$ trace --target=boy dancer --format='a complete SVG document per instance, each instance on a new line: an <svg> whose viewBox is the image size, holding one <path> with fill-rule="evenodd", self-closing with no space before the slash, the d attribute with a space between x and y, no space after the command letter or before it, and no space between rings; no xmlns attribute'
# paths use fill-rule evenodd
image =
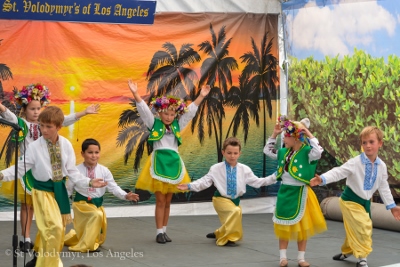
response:
<svg viewBox="0 0 400 267"><path fill-rule="evenodd" d="M344 225L346 236L341 249L341 253L333 256L333 260L341 261L352 255L358 258L357 267L368 267L367 262L367 257L372 251L372 223L370 211L371 199L376 190L378 190L382 199L386 206L386 209L390 209L395 219L400 221L400 207L396 205L390 191L386 164L378 157L378 153L383 144L383 132L375 126L370 126L364 128L360 134L360 141L364 152L348 161L340 167L336 167L320 176L316 175L310 182L310 186L323 185L338 181L347 177L346 183L346 187L339 200L340 208L342 212Z"/></svg>
<svg viewBox="0 0 400 267"><path fill-rule="evenodd" d="M70 196L75 188L76 194L72 205L74 213L74 228L65 237L64 245L69 246L69 251L82 252L95 251L105 242L107 231L107 219L104 209L102 205L103 199L106 189L120 199L125 200L135 201L139 200L139 196L131 192L127 193L118 186L108 168L98 163L100 156L100 145L98 141L94 139L87 139L83 141L81 154L84 159L83 163L77 166L78 170L84 175L92 179L98 177L103 177L104 181L107 182L107 186L102 188L92 188L85 184L82 185L76 184L69 180L67 184Z"/></svg>
<svg viewBox="0 0 400 267"><path fill-rule="evenodd" d="M62 250L64 240L64 226L72 221L70 214L70 209L68 195L65 184L66 176L75 183L83 186L85 184L95 188L102 187L108 185L101 178L95 179L91 179L82 175L75 166L75 154L71 143L65 138L57 134L61 128L64 120L64 115L60 108L54 106L50 106L40 113L39 120L42 136L31 144L26 151L24 156L18 161L18 174L21 178L27 170L31 170L34 177L34 183L32 191L32 199L38 231L34 249L36 253L33 260L27 263L28 267L34 266L39 267L57 266L62 267L63 265L58 253ZM0 172L0 180L9 181L15 179L15 166L11 167Z"/></svg>
<svg viewBox="0 0 400 267"><path fill-rule="evenodd" d="M207 238L215 238L217 246L222 246L231 244L242 239L243 234L242 227L242 210L239 205L241 196L246 192L246 184L257 188L272 184L276 182L276 178L275 174L269 176L264 178L259 178L255 176L251 169L247 166L238 162L238 159L241 153L241 143L236 137L231 137L224 140L222 153L225 158L224 162L214 164L206 175L199 179L191 183L178 185L178 189L183 190L200 191L209 187L213 184L217 189L212 200L215 209L219 217L222 226L214 232L207 234Z"/></svg>

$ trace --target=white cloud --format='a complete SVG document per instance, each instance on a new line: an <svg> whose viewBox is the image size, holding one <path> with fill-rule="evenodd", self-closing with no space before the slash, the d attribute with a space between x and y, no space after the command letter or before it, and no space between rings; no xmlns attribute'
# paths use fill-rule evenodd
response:
<svg viewBox="0 0 400 267"><path fill-rule="evenodd" d="M290 39L294 48L312 50L317 50L326 55L334 56L338 54L342 56L350 53L356 45L371 45L374 40L373 34L380 31L385 31L390 36L395 35L396 17L374 1L358 3L343 3L347 0L342 0L336 5L321 7L316 6L312 1L303 8L299 10L295 17L288 16L288 24L291 35ZM396 20L400 20L399 15Z"/></svg>

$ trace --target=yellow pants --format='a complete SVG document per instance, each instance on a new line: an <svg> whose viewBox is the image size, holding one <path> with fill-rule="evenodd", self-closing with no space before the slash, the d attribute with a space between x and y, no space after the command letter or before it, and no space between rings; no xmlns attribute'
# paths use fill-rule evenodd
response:
<svg viewBox="0 0 400 267"><path fill-rule="evenodd" d="M218 215L219 219L221 223L221 227L214 232L216 236L216 244L219 246L223 246L229 241L235 242L241 240L243 236L242 221L242 209L240 206L236 206L232 201L226 198L222 197L213 197L212 199L213 205Z"/></svg>
<svg viewBox="0 0 400 267"><path fill-rule="evenodd" d="M341 249L343 254L353 254L357 258L366 258L372 251L372 221L369 216L369 215L361 205L357 203L350 201L343 201L340 197L339 202L340 206L343 216L343 221L346 234L346 237Z"/></svg>
<svg viewBox="0 0 400 267"><path fill-rule="evenodd" d="M36 237L34 250L38 253L38 259L37 257L36 267L62 267L63 264L60 258L60 253L63 247L64 241L64 234L65 230L59 207L54 197L54 193L33 189L32 192L32 198L38 232Z"/></svg>
<svg viewBox="0 0 400 267"><path fill-rule="evenodd" d="M75 202L72 205L74 213L74 227L65 237L64 245L69 246L69 251L82 252L94 251L105 242L107 231L107 221L104 209L102 206L98 208L94 205L83 201Z"/></svg>

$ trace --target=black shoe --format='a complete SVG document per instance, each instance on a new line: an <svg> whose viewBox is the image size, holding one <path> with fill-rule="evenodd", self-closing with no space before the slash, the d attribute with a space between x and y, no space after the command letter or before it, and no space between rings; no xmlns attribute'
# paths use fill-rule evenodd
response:
<svg viewBox="0 0 400 267"><path fill-rule="evenodd" d="M21 241L19 243L20 251L25 252L25 253L29 252L29 250L33 249L34 246L33 243L32 243L28 241L25 242Z"/></svg>
<svg viewBox="0 0 400 267"><path fill-rule="evenodd" d="M356 267L368 267L367 262L368 261L363 260L359 260L361 261L357 262Z"/></svg>
<svg viewBox="0 0 400 267"><path fill-rule="evenodd" d="M216 236L215 233L210 233L205 236L208 238L214 238L215 240Z"/></svg>
<svg viewBox="0 0 400 267"><path fill-rule="evenodd" d="M26 264L25 267L34 267L36 266L37 256L36 258L36 253L33 253L33 259Z"/></svg>
<svg viewBox="0 0 400 267"><path fill-rule="evenodd" d="M334 256L333 257L332 259L337 261L341 261L345 260L348 256L347 256L344 254L340 253Z"/></svg>
<svg viewBox="0 0 400 267"><path fill-rule="evenodd" d="M166 242L172 242L172 240L168 237L166 233L164 233L164 238Z"/></svg>
<svg viewBox="0 0 400 267"><path fill-rule="evenodd" d="M164 235L164 233L159 233L156 237L156 242L158 243L165 244L166 242Z"/></svg>
<svg viewBox="0 0 400 267"><path fill-rule="evenodd" d="M232 241L228 241L224 246L236 246L236 243Z"/></svg>

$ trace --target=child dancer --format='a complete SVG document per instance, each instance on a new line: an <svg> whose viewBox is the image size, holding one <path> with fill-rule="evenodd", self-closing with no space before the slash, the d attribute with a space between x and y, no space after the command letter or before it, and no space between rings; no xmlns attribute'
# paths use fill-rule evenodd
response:
<svg viewBox="0 0 400 267"><path fill-rule="evenodd" d="M273 218L275 235L279 238L280 262L280 267L288 266L287 255L287 249L289 240L296 240L298 244L298 256L297 258L299 267L307 267L311 265L305 259L305 253L307 240L312 236L326 230L326 223L320 208L319 203L312 189L308 186L309 182L314 176L318 159L320 159L323 149L319 146L318 141L306 127L303 123L288 120L285 115L278 118L279 123L275 128L273 133L280 134L283 130L285 147L278 150L277 156L278 162L277 178L282 181L277 197L276 209ZM304 144L307 137L310 145ZM273 148L273 146L266 146L267 150Z"/></svg>
<svg viewBox="0 0 400 267"><path fill-rule="evenodd" d="M386 209L390 209L395 219L400 221L400 207L396 206L388 184L388 177L386 164L378 157L378 153L383 144L383 132L378 128L374 126L368 126L363 129L360 134L360 142L364 152L348 161L340 167L336 167L320 176L316 175L310 182L311 186L322 184L323 185L346 178L346 187L339 200L340 208L342 212L344 225L346 236L340 253L334 256L333 260L341 261L352 255L358 259L356 266L367 267L367 257L372 251L372 223L370 211L371 199L376 190L378 190L381 198L386 205Z"/></svg>
<svg viewBox="0 0 400 267"><path fill-rule="evenodd" d="M38 117L43 107L47 106L50 102L50 91L46 86L38 83L25 86L19 91L14 91L14 100L21 108L21 118L17 116L0 103L0 116L11 123L19 124L23 130L23 135L19 141L22 141L19 147L21 156L29 145L29 144L38 139L42 134L39 126ZM32 174L29 170L23 177L20 177L18 185L18 198L21 203L20 220L22 233L19 244L21 251L26 252L33 247L30 237L30 230L33 218L33 211L31 194ZM65 116L63 126L67 126L71 125L77 121L82 117L89 114L97 114L100 107L99 105L90 105L83 111ZM14 181L2 183L1 191L5 195L13 195L14 191Z"/></svg>
<svg viewBox="0 0 400 267"><path fill-rule="evenodd" d="M156 203L155 218L157 230L156 242L163 244L171 241L166 232L170 211L170 205L173 193L180 192L176 187L177 184L191 182L178 151L178 147L182 142L180 132L190 121L195 115L198 107L210 91L210 86L203 86L199 95L194 102L187 107L181 100L173 97L161 97L154 99L151 103L151 107L155 109L158 114L159 118L155 118L151 110L142 99L138 92L137 84L129 80L128 85L136 101L136 106L141 118L150 131L149 143L153 145L153 152L144 167L136 183L136 188L154 192L156 197Z"/></svg>
<svg viewBox="0 0 400 267"><path fill-rule="evenodd" d="M26 267L30 267L34 266L38 267L63 266L60 257L60 251L63 249L65 225L71 221L69 199L65 184L66 176L74 183L82 187L86 185L96 188L106 186L108 182L104 182L102 178L95 179L91 179L82 175L75 166L75 154L71 143L65 138L57 134L61 128L64 117L62 111L58 107L50 106L40 113L39 119L42 136L30 144L24 155L18 162L18 173L20 178L25 174L25 170L32 170L33 179L32 200L38 232L34 249L36 253L33 260L27 263ZM0 172L0 180L8 181L15 179L15 166L12 166L7 169Z"/></svg>
<svg viewBox="0 0 400 267"><path fill-rule="evenodd" d="M74 213L74 228L65 237L64 245L69 246L69 251L82 252L95 251L105 242L107 231L107 219L104 209L102 205L103 199L106 189L120 199L125 200L135 201L139 200L139 196L131 192L127 193L118 186L108 168L98 163L100 155L100 145L98 141L94 139L86 139L82 144L82 149L81 154L84 159L83 163L77 166L80 173L92 179L98 177L103 177L104 181L107 182L107 186L102 188L92 188L85 184L81 185L68 181L67 185L70 196L75 188L76 194L72 205Z"/></svg>
<svg viewBox="0 0 400 267"><path fill-rule="evenodd" d="M207 234L207 238L216 238L216 245L221 246L230 245L237 241L241 240L243 235L242 222L242 210L240 204L240 196L246 193L246 184L257 188L272 184L276 182L276 178L275 174L269 176L264 178L259 178L255 176L251 169L247 166L238 162L241 152L241 143L236 137L230 137L225 140L223 144L222 153L225 158L224 162L214 164L206 175L199 179L191 183L178 185L178 189L183 190L189 190L197 192L204 190L214 184L217 189L212 199L214 207L219 217L221 223L221 227L212 233Z"/></svg>

